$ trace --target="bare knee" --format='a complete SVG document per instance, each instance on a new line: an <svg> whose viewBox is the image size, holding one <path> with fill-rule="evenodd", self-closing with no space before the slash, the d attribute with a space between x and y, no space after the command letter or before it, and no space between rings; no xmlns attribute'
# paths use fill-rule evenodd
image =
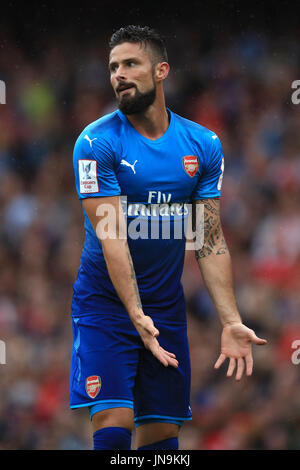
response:
<svg viewBox="0 0 300 470"><path fill-rule="evenodd" d="M96 413L92 416L92 420L93 432L95 432L100 429L107 427L120 427L132 430L134 421L133 420L134 416L133 414L133 410L129 408L123 408L115 408L103 410Z"/></svg>

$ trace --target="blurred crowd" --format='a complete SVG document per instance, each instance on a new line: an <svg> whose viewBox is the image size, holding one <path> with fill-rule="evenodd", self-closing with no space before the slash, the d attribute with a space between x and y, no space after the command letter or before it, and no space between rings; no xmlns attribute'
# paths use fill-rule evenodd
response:
<svg viewBox="0 0 300 470"><path fill-rule="evenodd" d="M227 363L216 372L213 367L220 350L221 325L203 282L192 252L187 251L182 281L187 301L192 377L191 402L193 421L184 424L180 434L180 449L300 449L300 367L292 359L292 343L300 338L300 107L291 102L292 82L300 77L300 40L292 33L279 37L257 33L234 35L224 34L203 43L199 38L197 29L182 25L167 44L171 68L165 87L167 105L174 111L211 129L220 136L225 158L225 170L221 203L223 229L232 256L235 290L243 322L269 343L264 347L253 347L254 369L252 376L238 381L226 378ZM0 364L0 449L92 449L92 431L86 409L69 411L69 370L72 339L70 312L72 285L76 278L84 235L82 210L75 191L72 155L75 140L86 125L116 108L107 68L107 37L99 35L98 41L85 41L68 33L43 39L33 52L16 42L8 29L1 32L0 74L7 87L6 105L0 105L0 339L6 342L6 364Z"/></svg>

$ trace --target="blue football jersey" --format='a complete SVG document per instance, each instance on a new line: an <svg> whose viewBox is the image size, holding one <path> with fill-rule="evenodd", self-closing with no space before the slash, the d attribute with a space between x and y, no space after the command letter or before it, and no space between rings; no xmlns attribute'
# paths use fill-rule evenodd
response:
<svg viewBox="0 0 300 470"><path fill-rule="evenodd" d="M127 220L128 242L135 270L142 303L144 308L159 312L163 317L163 310L181 301L183 297L183 289L180 281L184 264L185 246L186 241L184 231L175 229L188 215L188 209L193 201L204 198L216 198L220 197L224 165L221 144L215 133L196 123L180 116L168 109L170 121L167 131L158 139L152 140L141 135L120 110L104 116L87 126L76 140L73 159L76 187L79 199L121 195L122 205ZM76 315L101 312L110 313L117 312L121 304L108 273L100 242L83 208L86 236L77 278L73 286L72 314Z"/></svg>

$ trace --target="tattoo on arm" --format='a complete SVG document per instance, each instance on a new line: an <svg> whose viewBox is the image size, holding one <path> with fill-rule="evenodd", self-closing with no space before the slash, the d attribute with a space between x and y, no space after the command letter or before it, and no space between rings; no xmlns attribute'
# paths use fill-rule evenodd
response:
<svg viewBox="0 0 300 470"><path fill-rule="evenodd" d="M141 309L142 309L142 305L139 293L136 277L134 268L131 256L128 245L127 248L127 254L130 266L131 272L130 276L133 281L133 286L135 291L137 303L137 307Z"/></svg>
<svg viewBox="0 0 300 470"><path fill-rule="evenodd" d="M195 251L196 260L206 257L213 253L217 255L221 255L227 253L228 251L227 245L224 237L221 225L220 218L219 200L213 199L205 199L198 202L204 204L204 243L201 249Z"/></svg>

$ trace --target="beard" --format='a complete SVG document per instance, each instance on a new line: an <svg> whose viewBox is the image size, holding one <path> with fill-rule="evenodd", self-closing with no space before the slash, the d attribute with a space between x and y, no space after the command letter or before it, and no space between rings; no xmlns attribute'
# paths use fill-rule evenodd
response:
<svg viewBox="0 0 300 470"><path fill-rule="evenodd" d="M143 113L148 107L152 105L156 97L156 86L154 81L153 84L153 88L146 92L142 93L136 87L136 91L134 96L127 96L125 95L120 97L118 101L118 106L121 111L126 115Z"/></svg>

